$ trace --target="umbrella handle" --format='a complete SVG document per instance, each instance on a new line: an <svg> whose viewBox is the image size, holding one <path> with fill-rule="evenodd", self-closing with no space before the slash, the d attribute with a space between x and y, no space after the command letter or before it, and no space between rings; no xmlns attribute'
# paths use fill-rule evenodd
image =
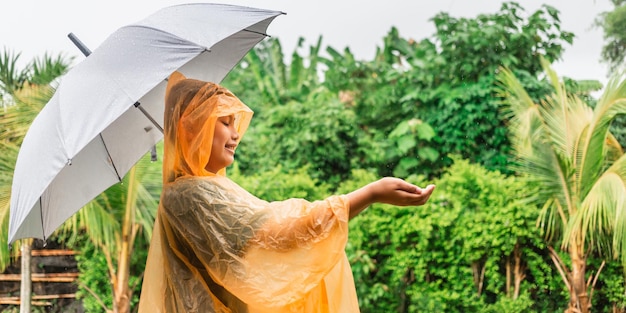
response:
<svg viewBox="0 0 626 313"><path fill-rule="evenodd" d="M91 50L84 45L73 33L69 33L68 35L69 39L73 42L84 55L84 56L88 56L91 54Z"/></svg>

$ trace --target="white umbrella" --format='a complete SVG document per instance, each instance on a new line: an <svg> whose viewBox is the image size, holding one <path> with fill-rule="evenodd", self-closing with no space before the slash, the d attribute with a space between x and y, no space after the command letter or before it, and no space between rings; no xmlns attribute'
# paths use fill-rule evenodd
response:
<svg viewBox="0 0 626 313"><path fill-rule="evenodd" d="M166 79L173 71L179 71L189 78L220 82L251 48L264 38L268 26L281 12L229 5L197 3L172 6L160 10L140 22L120 28L109 37L82 62L74 67L63 77L55 93L30 126L19 152L14 173L10 206L9 243L22 238L45 238L88 202L112 185L118 182L143 155L163 137L162 131Z"/></svg>

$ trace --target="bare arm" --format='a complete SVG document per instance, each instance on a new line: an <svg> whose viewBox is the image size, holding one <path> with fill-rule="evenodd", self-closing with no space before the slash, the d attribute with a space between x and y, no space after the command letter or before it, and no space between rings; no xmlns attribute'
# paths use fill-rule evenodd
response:
<svg viewBox="0 0 626 313"><path fill-rule="evenodd" d="M351 219L357 215L367 207L374 203L383 203L401 206L417 206L425 204L434 190L435 185L428 185L424 189L398 178L387 177L371 183L352 192L347 195L350 202L350 209L349 218Z"/></svg>

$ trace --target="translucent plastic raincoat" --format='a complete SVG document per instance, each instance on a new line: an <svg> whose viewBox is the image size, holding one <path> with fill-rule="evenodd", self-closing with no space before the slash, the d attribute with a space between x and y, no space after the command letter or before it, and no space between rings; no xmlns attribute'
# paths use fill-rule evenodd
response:
<svg viewBox="0 0 626 313"><path fill-rule="evenodd" d="M347 313L359 311L351 270L344 251L347 239L349 204L346 196L333 196L321 201L311 202L301 199L267 202L255 197L224 176L224 171L214 174L204 170L210 156L214 128L218 117L234 115L237 131L242 137L252 117L252 111L227 90L217 85L184 78L180 73L174 73L169 80L166 97L165 120L165 139L163 173L164 185L149 254L140 303L140 312L316 312L336 312Z"/></svg>

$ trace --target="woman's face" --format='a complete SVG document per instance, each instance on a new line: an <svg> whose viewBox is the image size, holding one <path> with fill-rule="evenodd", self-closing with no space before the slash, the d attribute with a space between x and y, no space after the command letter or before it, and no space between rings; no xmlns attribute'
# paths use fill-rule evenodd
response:
<svg viewBox="0 0 626 313"><path fill-rule="evenodd" d="M234 156L239 136L235 128L235 119L233 115L228 116L219 117L216 123L210 157L205 169L210 172L215 173L224 168L232 164L234 160Z"/></svg>

